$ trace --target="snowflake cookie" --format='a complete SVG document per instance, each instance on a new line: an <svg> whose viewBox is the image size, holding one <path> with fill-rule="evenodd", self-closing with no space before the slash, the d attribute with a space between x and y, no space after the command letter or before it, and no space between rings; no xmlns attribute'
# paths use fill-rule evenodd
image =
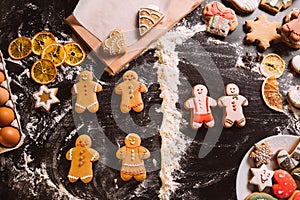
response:
<svg viewBox="0 0 300 200"><path fill-rule="evenodd" d="M42 108L46 111L49 112L51 108L51 105L55 104L60 103L60 100L56 97L57 91L58 93L58 88L48 88L47 86L43 85L42 85L38 91L33 94L33 97L35 101L35 108Z"/></svg>
<svg viewBox="0 0 300 200"><path fill-rule="evenodd" d="M263 50L265 50L270 46L270 42L278 42L281 38L280 34L277 33L277 29L279 28L280 24L279 22L270 22L264 14L262 14L258 16L256 20L247 20L246 23L246 28L248 28L250 32L246 34L246 42L252 43L257 42L259 42L257 46Z"/></svg>
<svg viewBox="0 0 300 200"><path fill-rule="evenodd" d="M260 144L255 144L254 147L253 151L250 154L250 158L253 158L256 163L257 168L258 167L264 164L268 164L270 160L273 155L272 151L268 142L264 142Z"/></svg>

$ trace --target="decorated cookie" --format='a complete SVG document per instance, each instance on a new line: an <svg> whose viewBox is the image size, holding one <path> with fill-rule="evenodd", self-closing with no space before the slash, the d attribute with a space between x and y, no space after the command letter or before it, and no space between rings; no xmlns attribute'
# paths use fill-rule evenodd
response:
<svg viewBox="0 0 300 200"><path fill-rule="evenodd" d="M300 74L300 55L297 55L293 57L291 61L291 67L296 73Z"/></svg>
<svg viewBox="0 0 300 200"><path fill-rule="evenodd" d="M258 0L227 0L230 2L240 11L244 13L248 13L252 12L258 8L259 4L260 1Z"/></svg>
<svg viewBox="0 0 300 200"><path fill-rule="evenodd" d="M252 193L245 198L245 200L277 200L277 199L273 197L269 194L262 192L255 192L253 193Z"/></svg>
<svg viewBox="0 0 300 200"><path fill-rule="evenodd" d="M285 69L285 62L279 55L272 53L268 54L267 54L263 59L260 66L260 71L263 76L267 77L274 76L277 78L279 78L283 73Z"/></svg>
<svg viewBox="0 0 300 200"><path fill-rule="evenodd" d="M280 150L277 155L277 161L279 166L283 169L288 170L288 171L293 169L296 168L300 161L300 138L297 142L297 143L289 152L285 150Z"/></svg>
<svg viewBox="0 0 300 200"><path fill-rule="evenodd" d="M149 158L150 154L149 150L142 146L140 146L141 144L141 138L136 134L132 133L127 135L124 141L125 142L125 146L121 147L116 153L116 157L121 160L122 160L122 166L120 174L122 180L124 181L128 181L133 178L138 181L142 181L146 179L146 170L144 164L144 160Z"/></svg>
<svg viewBox="0 0 300 200"><path fill-rule="evenodd" d="M218 99L218 105L221 107L225 107L224 117L223 120L223 124L225 128L229 128L233 126L235 122L237 127L241 127L245 126L246 122L246 120L243 113L243 109L242 106L246 106L248 105L248 101L244 96L240 95L239 94L239 89L237 85L232 83L231 83L227 85L226 84L225 90L226 96L224 96Z"/></svg>
<svg viewBox="0 0 300 200"><path fill-rule="evenodd" d="M249 29L249 33L246 34L246 36L245 41L251 43L258 42L258 47L262 49L262 50L266 50L270 46L270 42L276 42L280 40L281 36L277 33L277 29L279 28L280 24L279 22L269 22L264 14L262 14L258 16L256 20L247 20L246 23L246 28Z"/></svg>
<svg viewBox="0 0 300 200"><path fill-rule="evenodd" d="M207 28L206 31L210 33L224 37L228 35L229 31L231 31L235 30L238 24L238 23L235 12L231 9L226 7L221 3L215 1L210 3L209 3L204 7L202 16L203 20L207 24Z"/></svg>
<svg viewBox="0 0 300 200"><path fill-rule="evenodd" d="M291 173L295 178L300 179L300 167L296 168L291 172Z"/></svg>
<svg viewBox="0 0 300 200"><path fill-rule="evenodd" d="M71 183L76 182L79 178L82 182L86 183L89 183L93 178L92 162L99 160L99 153L95 150L91 148L90 148L92 144L91 138L87 135L80 135L77 139L75 145L75 147L69 150L66 155L67 160L71 160L71 166L69 171L68 178Z"/></svg>
<svg viewBox="0 0 300 200"><path fill-rule="evenodd" d="M139 11L139 28L140 36L142 36L144 35L154 27L164 18L164 14L160 12L159 13L159 8L156 6L151 5L146 8L141 8Z"/></svg>
<svg viewBox="0 0 300 200"><path fill-rule="evenodd" d="M96 113L97 112L99 108L99 104L96 93L102 91L102 86L98 83L93 81L93 75L91 72L87 71L82 71L79 75L79 79L77 83L73 85L72 91L71 89L72 94L76 95L75 112L78 113L82 113L86 110L87 110L92 113Z"/></svg>
<svg viewBox="0 0 300 200"><path fill-rule="evenodd" d="M300 47L300 12L298 9L294 9L292 13L289 15L291 15L290 20L292 21L289 21L282 26L281 31L282 40L291 47L299 49Z"/></svg>
<svg viewBox="0 0 300 200"><path fill-rule="evenodd" d="M203 85L198 85L194 86L192 91L193 97L187 100L184 104L185 108L191 110L191 120L190 124L192 128L197 129L201 127L204 122L205 126L209 128L214 126L214 120L210 107L212 107L217 106L217 102L215 100L208 96L208 92L207 88Z"/></svg>
<svg viewBox="0 0 300 200"><path fill-rule="evenodd" d="M289 199L290 200L300 200L300 190L296 190Z"/></svg>
<svg viewBox="0 0 300 200"><path fill-rule="evenodd" d="M254 175L252 179L250 180L250 184L253 184L258 186L259 191L263 191L266 187L272 187L272 178L274 174L274 172L273 171L268 169L266 165L263 164L260 168L252 168L250 169L253 175Z"/></svg>
<svg viewBox="0 0 300 200"><path fill-rule="evenodd" d="M293 106L296 108L300 109L300 86L296 86L298 87L292 89L288 91L287 97L287 101Z"/></svg>
<svg viewBox="0 0 300 200"><path fill-rule="evenodd" d="M255 144L253 149L251 153L250 154L250 158L253 158L256 163L257 168L258 167L264 164L266 165L268 164L270 160L273 155L270 145L268 142L264 142L260 144Z"/></svg>
<svg viewBox="0 0 300 200"><path fill-rule="evenodd" d="M280 10L285 9L292 5L292 0L261 0L260 6L265 9L273 13L278 13Z"/></svg>
<svg viewBox="0 0 300 200"><path fill-rule="evenodd" d="M42 85L38 91L33 94L33 97L35 101L35 108L41 108L48 112L50 111L52 105L55 104L60 103L60 100L56 97L57 91L58 93L58 88L48 88L47 86L43 85Z"/></svg>
<svg viewBox="0 0 300 200"><path fill-rule="evenodd" d="M144 104L142 98L141 93L146 91L147 90L146 85L138 81L138 74L134 71L130 70L126 72L125 72L123 76L123 82L116 86L115 91L116 94L122 95L120 108L121 112L126 113L127 113L132 109L136 112L141 112L144 108Z"/></svg>
<svg viewBox="0 0 300 200"><path fill-rule="evenodd" d="M126 52L127 48L126 39L125 40L125 35L122 30L117 29L113 31L112 31L107 39L105 39L102 43L103 50L104 52L113 56L122 54Z"/></svg>
<svg viewBox="0 0 300 200"><path fill-rule="evenodd" d="M272 187L273 193L276 197L281 198L289 198L293 193L296 190L297 186L294 179L292 177L289 173L283 170L275 170L274 173L274 180L275 184Z"/></svg>

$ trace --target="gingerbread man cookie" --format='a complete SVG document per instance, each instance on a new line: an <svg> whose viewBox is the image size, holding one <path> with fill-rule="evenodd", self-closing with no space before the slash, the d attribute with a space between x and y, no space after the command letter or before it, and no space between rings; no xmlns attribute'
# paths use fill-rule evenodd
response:
<svg viewBox="0 0 300 200"><path fill-rule="evenodd" d="M89 183L93 178L92 162L99 160L99 153L95 150L91 148L90 148L92 144L91 138L87 135L80 135L77 139L75 145L75 147L69 150L66 155L67 160L71 160L71 165L68 176L70 182L76 182L79 178L82 182L86 183Z"/></svg>
<svg viewBox="0 0 300 200"><path fill-rule="evenodd" d="M146 92L147 88L146 85L138 81L138 74L134 71L130 70L123 74L123 82L116 86L115 91L116 94L122 95L120 109L122 113L127 113L132 109L136 112L141 112L144 108L144 103L143 103L141 94L142 92Z"/></svg>
<svg viewBox="0 0 300 200"><path fill-rule="evenodd" d="M281 31L282 40L291 47L299 49L300 47L300 13L299 9L295 9L291 12L290 17L290 19L282 26Z"/></svg>
<svg viewBox="0 0 300 200"><path fill-rule="evenodd" d="M214 119L210 107L214 107L217 106L217 102L212 98L208 96L207 97L208 92L207 88L203 85L199 84L195 86L194 86L192 91L193 97L187 100L184 104L185 108L191 110L191 119L190 124L193 129L197 129L201 127L204 122L205 126L209 128L214 126Z"/></svg>
<svg viewBox="0 0 300 200"><path fill-rule="evenodd" d="M78 113L82 113L87 109L89 112L94 113L98 111L99 107L99 102L98 102L96 93L102 91L102 86L98 83L93 81L93 75L91 72L87 71L82 71L79 75L79 79L78 83L74 84L73 88L72 89L72 94L76 94L75 112Z"/></svg>
<svg viewBox="0 0 300 200"><path fill-rule="evenodd" d="M221 107L225 107L225 111L223 120L223 124L225 128L229 128L233 126L235 122L237 127L241 127L245 126L246 122L246 120L243 113L243 109L242 106L246 106L248 105L248 101L244 96L240 95L239 94L239 89L237 85L232 83L226 85L225 90L226 96L224 96L218 99L218 105Z"/></svg>
<svg viewBox="0 0 300 200"><path fill-rule="evenodd" d="M141 139L137 134L131 133L126 136L126 137L124 141L125 142L125 146L121 147L116 153L116 157L121 160L122 160L122 166L120 174L122 180L124 181L128 181L134 177L134 179L138 181L142 181L146 179L146 170L144 164L144 160L149 158L150 154L149 150L142 146L140 146L141 142Z"/></svg>

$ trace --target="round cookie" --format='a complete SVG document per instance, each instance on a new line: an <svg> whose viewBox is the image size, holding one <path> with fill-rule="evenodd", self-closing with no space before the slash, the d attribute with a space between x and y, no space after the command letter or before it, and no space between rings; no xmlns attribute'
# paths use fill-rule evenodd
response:
<svg viewBox="0 0 300 200"><path fill-rule="evenodd" d="M300 109L300 86L297 86L299 87L293 89L288 92L287 97L287 101L293 106L299 109Z"/></svg>
<svg viewBox="0 0 300 200"><path fill-rule="evenodd" d="M277 199L266 193L262 192L256 192L252 193L245 198L245 200L277 200Z"/></svg>
<svg viewBox="0 0 300 200"><path fill-rule="evenodd" d="M296 55L296 56L292 58L291 63L291 67L296 73L300 74L300 55Z"/></svg>
<svg viewBox="0 0 300 200"><path fill-rule="evenodd" d="M259 5L260 1L258 0L226 0L233 4L235 8L239 10L241 12L246 13L250 13L257 9Z"/></svg>

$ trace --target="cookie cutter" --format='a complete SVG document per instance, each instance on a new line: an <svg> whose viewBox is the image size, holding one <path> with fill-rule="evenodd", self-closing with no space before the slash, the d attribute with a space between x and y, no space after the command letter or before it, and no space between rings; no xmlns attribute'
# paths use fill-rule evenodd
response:
<svg viewBox="0 0 300 200"><path fill-rule="evenodd" d="M6 64L4 60L2 52L0 50L0 72L1 70L4 74L6 79L0 84L0 87L2 87L8 90L10 97L10 99L9 99L4 106L11 108L12 108L15 114L15 120L9 125L19 130L20 134L20 140L18 144L14 147L10 148L0 145L0 154L13 150L18 148L23 144L25 137L25 136L22 130L20 120L20 116L16 108L15 103L13 100L13 95L11 91L10 84L10 77L8 76L8 72L6 68ZM2 129L0 126L0 130Z"/></svg>

